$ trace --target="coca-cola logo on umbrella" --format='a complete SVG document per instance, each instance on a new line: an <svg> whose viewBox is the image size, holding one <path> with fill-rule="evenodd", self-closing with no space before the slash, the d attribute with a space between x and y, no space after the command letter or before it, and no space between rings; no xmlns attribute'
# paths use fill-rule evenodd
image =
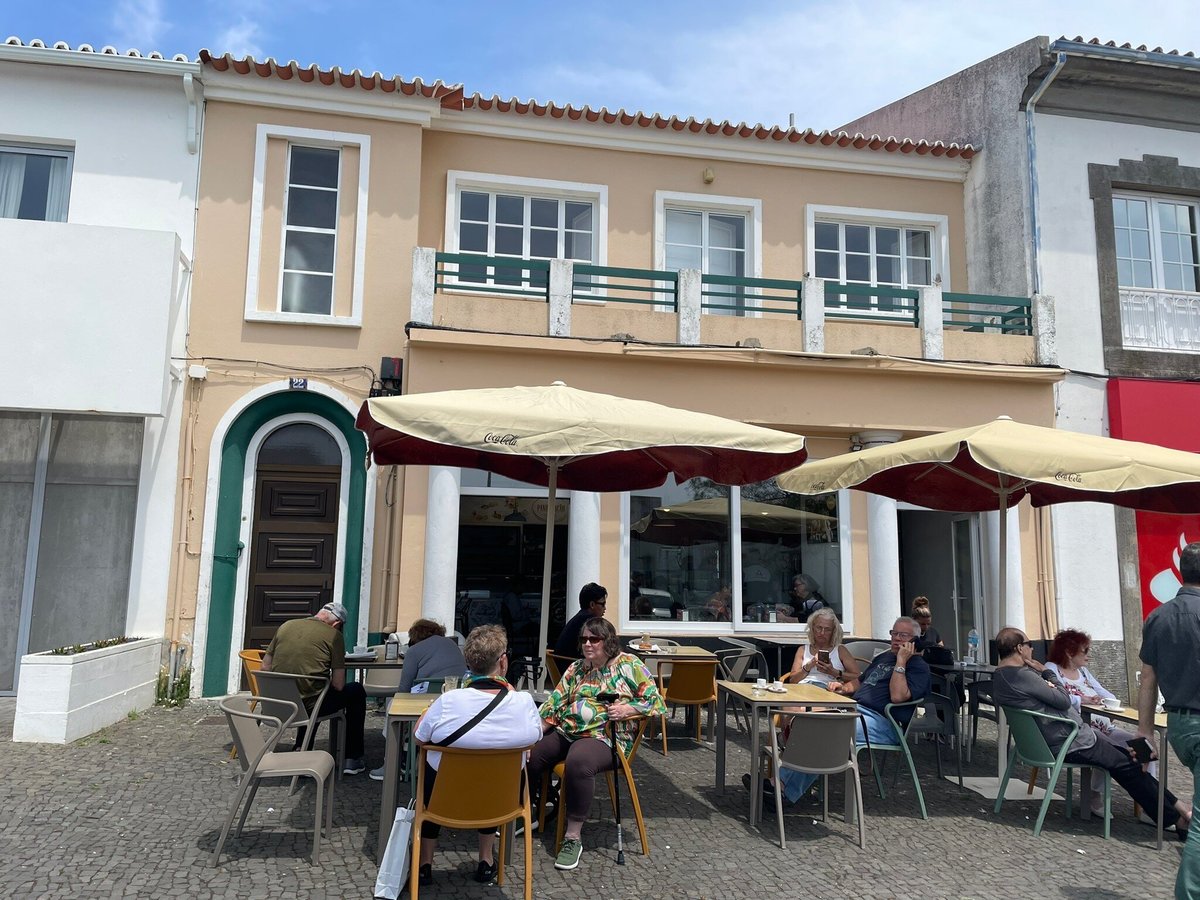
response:
<svg viewBox="0 0 1200 900"><path fill-rule="evenodd" d="M517 435L510 433L496 433L490 432L484 435L484 444L492 444L510 446L516 446L518 441Z"/></svg>

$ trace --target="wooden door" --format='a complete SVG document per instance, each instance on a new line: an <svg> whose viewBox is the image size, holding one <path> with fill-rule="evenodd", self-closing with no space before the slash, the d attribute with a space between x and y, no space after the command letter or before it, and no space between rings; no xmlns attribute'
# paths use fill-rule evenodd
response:
<svg viewBox="0 0 1200 900"><path fill-rule="evenodd" d="M334 600L340 467L328 466L299 467L260 465L257 471L244 648L265 648L282 622L313 615L326 603Z"/></svg>

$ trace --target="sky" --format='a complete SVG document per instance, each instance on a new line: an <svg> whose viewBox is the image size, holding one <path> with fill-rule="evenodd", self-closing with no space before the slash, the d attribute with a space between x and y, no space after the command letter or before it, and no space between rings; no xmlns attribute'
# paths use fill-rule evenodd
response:
<svg viewBox="0 0 1200 900"><path fill-rule="evenodd" d="M51 0L0 0L0 35L54 41L195 56L200 49L332 67L462 84L473 93L784 126L793 113L798 128L831 129L1032 37L1083 37L1200 53L1200 16L1194 15L1195 1L1028 0L936 2L932 0L745 0L740 4L711 0L619 2L504 2L410 3L350 0L122 0L115 2Z"/></svg>

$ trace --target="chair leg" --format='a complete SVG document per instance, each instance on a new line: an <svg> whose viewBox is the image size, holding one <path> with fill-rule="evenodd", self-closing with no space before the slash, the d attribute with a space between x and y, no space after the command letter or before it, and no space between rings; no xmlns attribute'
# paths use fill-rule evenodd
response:
<svg viewBox="0 0 1200 900"><path fill-rule="evenodd" d="M556 817L556 832L554 852L556 856L561 849L564 837L566 816L565 805L565 785L560 784L560 793L559 806Z"/></svg>
<svg viewBox="0 0 1200 900"><path fill-rule="evenodd" d="M611 771L604 772L606 778L609 792L610 804L615 818L617 809L617 787L615 783L615 773Z"/></svg>
<svg viewBox="0 0 1200 900"><path fill-rule="evenodd" d="M326 805L326 832L327 836L332 836L335 779L332 776L329 781Z"/></svg>
<svg viewBox="0 0 1200 900"><path fill-rule="evenodd" d="M860 774L856 762L853 768L854 777L853 780L853 787L855 794L855 804L858 821L860 850L865 848L865 829L863 799Z"/></svg>
<svg viewBox="0 0 1200 900"><path fill-rule="evenodd" d="M320 842L322 829L324 790L324 779L318 777L314 771L313 776L316 788L315 811L312 858L312 864L315 868L320 866ZM331 772L330 781L334 780L335 774Z"/></svg>
<svg viewBox="0 0 1200 900"><path fill-rule="evenodd" d="M532 900L533 858L533 850L531 828L531 815L527 801L525 811L524 845L525 855L525 879L524 900Z"/></svg>
<svg viewBox="0 0 1200 900"><path fill-rule="evenodd" d="M914 764L906 742L901 742L901 751L906 759L918 801L922 819L928 820L928 816L922 790Z"/></svg>
<svg viewBox="0 0 1200 900"><path fill-rule="evenodd" d="M1039 767L1031 767L1028 784L1027 795L1032 795L1039 772Z"/></svg>
<svg viewBox="0 0 1200 900"><path fill-rule="evenodd" d="M1053 791L1062 767L1061 761L1048 773L1046 792L1039 810L1033 834L1036 838L1040 833L1051 801L1053 797ZM1070 802L1070 788L1068 788L1068 810ZM1070 778L1070 770L1068 770L1068 778Z"/></svg>
<svg viewBox="0 0 1200 900"><path fill-rule="evenodd" d="M782 782L780 779L773 794L780 845L781 849L786 849L786 844L784 830L784 821L782 803ZM775 767L776 773L780 772L777 764ZM758 787L753 784L752 787Z"/></svg>
<svg viewBox="0 0 1200 900"><path fill-rule="evenodd" d="M878 761L873 751L869 751L869 757L871 761L873 775L876 782L879 795L881 799L886 799L886 793L881 774Z"/></svg>
<svg viewBox="0 0 1200 900"><path fill-rule="evenodd" d="M637 792L636 785L628 768L628 763L622 758L622 766L625 774L631 802L633 808L639 836L641 842L643 855L649 857L650 851L643 814Z"/></svg>
<svg viewBox="0 0 1200 900"><path fill-rule="evenodd" d="M234 819L252 782L257 786L257 780L248 774L243 777L234 802L224 823L217 843L210 860L210 866L214 867L218 864L220 853L227 838Z"/></svg>
<svg viewBox="0 0 1200 900"><path fill-rule="evenodd" d="M943 778L943 773L940 746L941 748L940 735L935 735L935 753L937 773L939 781Z"/></svg>
<svg viewBox="0 0 1200 900"><path fill-rule="evenodd" d="M829 822L829 778L827 774L822 777L822 789L823 809L821 822Z"/></svg>
<svg viewBox="0 0 1200 900"><path fill-rule="evenodd" d="M497 872L497 885L502 886L503 884L505 863L507 848L507 834L509 829L507 824L499 827L499 834L497 845L494 849L494 856L493 861L496 866Z"/></svg>
<svg viewBox="0 0 1200 900"><path fill-rule="evenodd" d="M667 727L667 721L666 716L664 713L660 718L660 725L662 748L664 757L668 755L667 737L666 733Z"/></svg>
<svg viewBox="0 0 1200 900"><path fill-rule="evenodd" d="M421 838L420 831L423 819L419 816L414 819L412 830L412 843L410 863L410 871L408 885L410 900L418 900L419 892L419 866Z"/></svg>
<svg viewBox="0 0 1200 900"><path fill-rule="evenodd" d="M255 778L248 796L244 804L234 835L236 837L240 837L249 811L253 803L257 791L260 785L260 781Z"/></svg>

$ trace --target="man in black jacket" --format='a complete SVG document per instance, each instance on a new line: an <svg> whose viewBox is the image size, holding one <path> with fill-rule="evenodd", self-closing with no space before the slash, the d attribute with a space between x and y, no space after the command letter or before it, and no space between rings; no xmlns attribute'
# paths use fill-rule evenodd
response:
<svg viewBox="0 0 1200 900"><path fill-rule="evenodd" d="M554 647L554 654L571 658L582 658L582 653L579 646L579 636L584 623L591 618L604 616L607 598L607 589L595 583L588 583L581 588L579 596L580 611L565 624Z"/></svg>

